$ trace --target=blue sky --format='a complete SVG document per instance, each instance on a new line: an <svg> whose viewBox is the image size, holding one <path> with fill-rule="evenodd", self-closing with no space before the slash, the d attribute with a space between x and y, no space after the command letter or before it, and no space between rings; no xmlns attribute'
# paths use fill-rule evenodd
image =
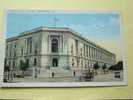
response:
<svg viewBox="0 0 133 100"><path fill-rule="evenodd" d="M117 40L119 37L120 33L119 14L115 13L79 13L71 13L51 12L40 13L34 12L35 13L29 12L31 13L25 12L21 12L23 13L17 12L9 12L7 15L7 37L11 37L17 35L21 32L32 29L38 27L42 26L51 27L55 26L54 21L55 16L58 20L57 22L56 20L56 27L68 27L79 33L88 38L94 40L103 40L101 39L108 40Z"/></svg>

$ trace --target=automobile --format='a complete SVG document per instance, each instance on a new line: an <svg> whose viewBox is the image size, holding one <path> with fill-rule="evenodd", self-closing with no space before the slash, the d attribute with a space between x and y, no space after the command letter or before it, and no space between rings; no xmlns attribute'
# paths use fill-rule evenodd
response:
<svg viewBox="0 0 133 100"><path fill-rule="evenodd" d="M120 71L115 71L114 74L115 79L116 78L120 78L121 76L120 75Z"/></svg>
<svg viewBox="0 0 133 100"><path fill-rule="evenodd" d="M86 71L82 73L80 78L82 78L79 80L84 81L91 81L94 77L94 73L92 72L88 72Z"/></svg>

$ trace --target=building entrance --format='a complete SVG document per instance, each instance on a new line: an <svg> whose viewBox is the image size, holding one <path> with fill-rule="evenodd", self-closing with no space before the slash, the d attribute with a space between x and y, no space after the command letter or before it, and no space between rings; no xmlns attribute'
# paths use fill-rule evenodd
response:
<svg viewBox="0 0 133 100"><path fill-rule="evenodd" d="M53 57L52 62L53 67L58 67L58 58L54 58Z"/></svg>

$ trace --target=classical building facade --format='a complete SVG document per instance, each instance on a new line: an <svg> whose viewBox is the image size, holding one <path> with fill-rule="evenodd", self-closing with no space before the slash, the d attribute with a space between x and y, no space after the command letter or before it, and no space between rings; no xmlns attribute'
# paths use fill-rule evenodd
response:
<svg viewBox="0 0 133 100"><path fill-rule="evenodd" d="M52 77L53 73L55 77L59 77L76 76L80 75L82 71L90 69L93 70L93 68L94 64L98 63L99 66L102 66L106 64L107 67L112 65L115 64L115 54L110 52L96 44L83 37L76 32L68 28L54 27L41 27L33 29L32 30L21 33L18 36L9 38L6 41L6 66L9 66L13 73L17 74L20 72L22 63L25 62L27 66L25 74L30 76L37 77Z"/></svg>

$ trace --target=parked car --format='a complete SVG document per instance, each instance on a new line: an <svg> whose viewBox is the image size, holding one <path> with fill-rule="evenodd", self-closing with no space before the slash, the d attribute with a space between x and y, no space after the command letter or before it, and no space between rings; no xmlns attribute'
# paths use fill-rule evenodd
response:
<svg viewBox="0 0 133 100"><path fill-rule="evenodd" d="M120 78L121 76L120 75L120 71L115 71L114 74L115 79L116 78Z"/></svg>
<svg viewBox="0 0 133 100"><path fill-rule="evenodd" d="M89 81L93 80L94 76L94 73L92 72L86 71L84 72L83 72L80 78L81 81Z"/></svg>

